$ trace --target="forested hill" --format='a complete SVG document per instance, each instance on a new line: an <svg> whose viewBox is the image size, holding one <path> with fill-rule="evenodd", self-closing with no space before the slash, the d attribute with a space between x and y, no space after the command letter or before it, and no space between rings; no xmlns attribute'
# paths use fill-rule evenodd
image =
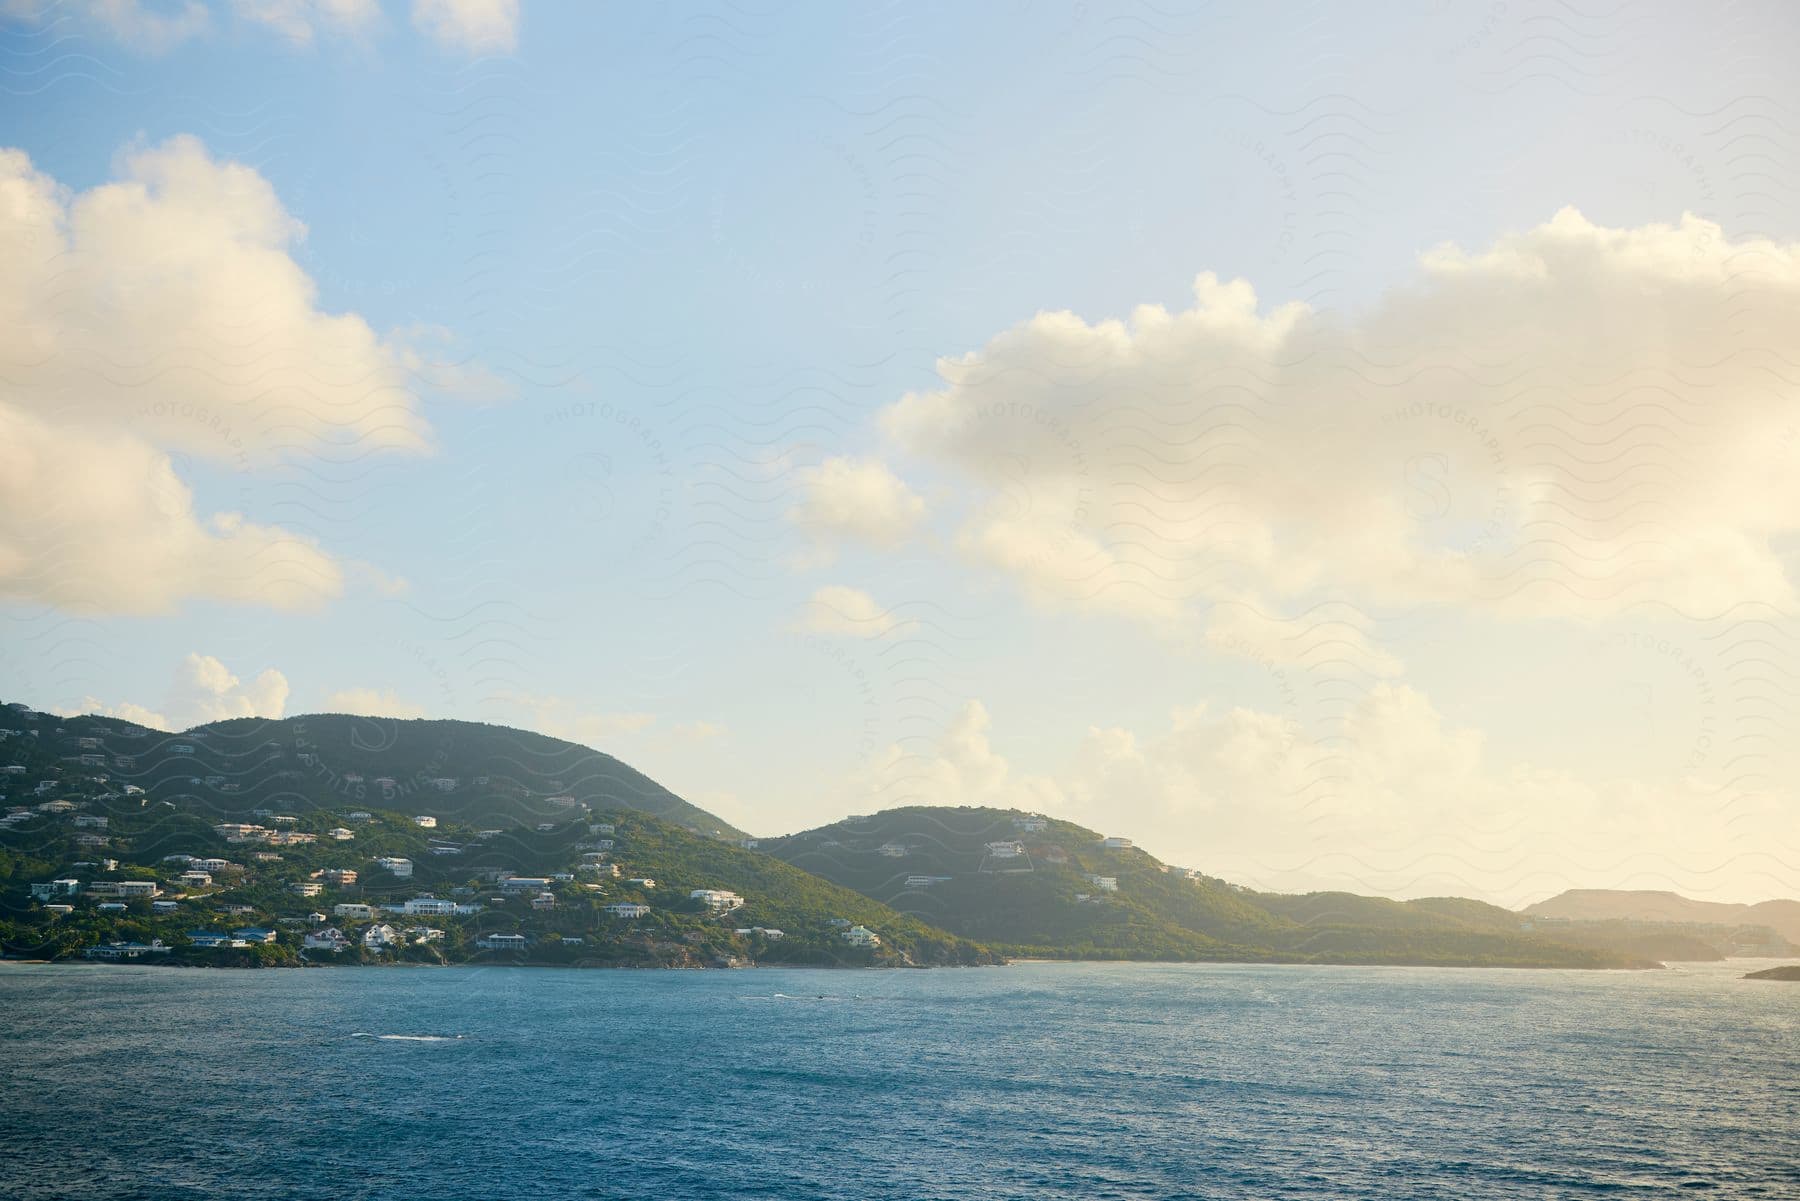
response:
<svg viewBox="0 0 1800 1201"><path fill-rule="evenodd" d="M1038 815L990 808L909 807L856 817L785 838L762 840L762 849L946 930L1019 954L1047 957L1595 967L1647 966L1646 958L1614 949L1570 945L1523 930L1520 915L1474 901L1451 898L1398 902L1338 892L1293 896L1254 892L1194 870L1170 867L1120 838Z"/></svg>
<svg viewBox="0 0 1800 1201"><path fill-rule="evenodd" d="M36 754L46 770L104 769L116 784L139 787L150 796L229 819L263 809L294 812L363 803L390 809L407 809L489 825L561 820L585 805L590 809L633 808L707 835L737 839L743 833L609 754L549 736L502 726L454 720L407 720L318 713L281 719L235 719L170 734L114 718L86 716L27 722L24 709L0 709L0 728L17 731L7 758Z"/></svg>

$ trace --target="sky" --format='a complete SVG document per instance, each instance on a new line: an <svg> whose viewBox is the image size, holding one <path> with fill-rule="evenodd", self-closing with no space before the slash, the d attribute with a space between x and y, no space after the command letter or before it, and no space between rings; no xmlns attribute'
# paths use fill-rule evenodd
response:
<svg viewBox="0 0 1800 1201"><path fill-rule="evenodd" d="M171 728L227 717L336 711L525 726L608 750L744 829L773 835L904 803L1017 805L1131 836L1162 859L1261 887L1534 901L1571 887L1665 888L1730 902L1800 894L1795 722L1800 511L1800 200L1794 143L1800 18L1787 6L1469 4L658 6L491 0L0 3L0 692L44 709L115 714Z"/></svg>

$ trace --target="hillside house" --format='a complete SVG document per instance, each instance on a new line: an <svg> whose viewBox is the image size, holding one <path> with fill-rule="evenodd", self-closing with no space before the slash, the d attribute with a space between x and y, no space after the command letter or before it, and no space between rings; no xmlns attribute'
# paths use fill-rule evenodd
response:
<svg viewBox="0 0 1800 1201"><path fill-rule="evenodd" d="M522 951L528 949L529 941L525 935L511 933L495 933L482 936L475 941L479 949L493 951Z"/></svg>
<svg viewBox="0 0 1800 1201"><path fill-rule="evenodd" d="M646 904L631 902L617 902L604 906L605 911L612 916L621 918L634 919L645 917L650 913L650 907Z"/></svg>
<svg viewBox="0 0 1800 1201"><path fill-rule="evenodd" d="M699 901L705 908L714 913L728 912L745 905L745 900L740 895L727 890L701 888L690 891L689 899Z"/></svg>
<svg viewBox="0 0 1800 1201"><path fill-rule="evenodd" d="M856 925L842 932L840 936L851 945L864 948L874 948L880 946L881 940L878 934L861 925Z"/></svg>
<svg viewBox="0 0 1800 1201"><path fill-rule="evenodd" d="M327 927L321 930L309 932L304 936L303 945L306 950L324 950L335 954L341 952L353 944L337 927Z"/></svg>

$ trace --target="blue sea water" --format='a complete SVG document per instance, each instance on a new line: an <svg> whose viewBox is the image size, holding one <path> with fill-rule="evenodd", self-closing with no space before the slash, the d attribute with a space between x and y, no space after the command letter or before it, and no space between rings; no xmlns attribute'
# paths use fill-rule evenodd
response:
<svg viewBox="0 0 1800 1201"><path fill-rule="evenodd" d="M0 983L0 1197L24 1199L575 1198L1305 1198L1800 1197L1800 986L1741 980L1743 962L1640 974L1319 967L1020 964L998 969L872 972L782 970L694 973L475 968L231 972L123 966L3 966Z"/></svg>

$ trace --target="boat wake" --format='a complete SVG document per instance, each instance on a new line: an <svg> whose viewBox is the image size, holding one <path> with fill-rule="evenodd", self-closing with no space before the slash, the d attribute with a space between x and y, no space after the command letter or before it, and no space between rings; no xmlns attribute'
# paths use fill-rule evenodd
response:
<svg viewBox="0 0 1800 1201"><path fill-rule="evenodd" d="M460 1034L452 1036L401 1034L377 1034L365 1032L355 1032L350 1037L390 1041L425 1042L450 1042L462 1040L465 1036Z"/></svg>

